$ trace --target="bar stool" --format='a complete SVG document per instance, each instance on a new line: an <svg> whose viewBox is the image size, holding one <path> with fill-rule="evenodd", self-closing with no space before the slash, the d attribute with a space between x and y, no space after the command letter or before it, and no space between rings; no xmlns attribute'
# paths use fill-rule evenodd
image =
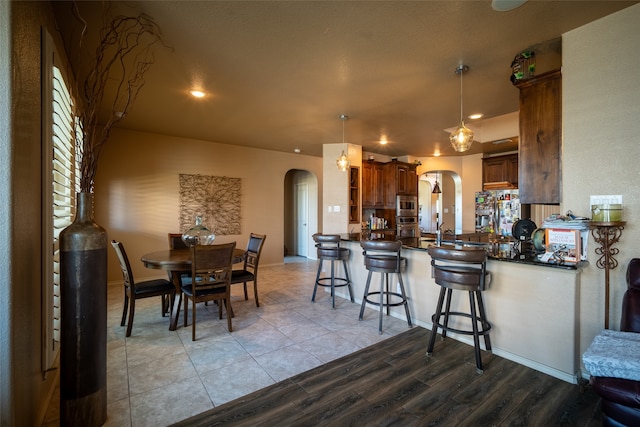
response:
<svg viewBox="0 0 640 427"><path fill-rule="evenodd" d="M383 308L386 308L386 314L390 315L390 307L403 305L405 309L408 325L410 328L412 325L408 304L401 272L406 269L407 259L401 256L402 242L398 240L394 241L380 241L364 240L360 242L363 249L364 260L366 269L369 271L363 297L359 318L361 321L363 318L364 310L367 303L374 305L379 307L379 333L382 334L382 330ZM379 291L369 291L371 279L374 272L382 273ZM389 276L392 272L397 274L400 291L399 293L391 291L389 285ZM380 295L376 302L372 299L373 295Z"/></svg>
<svg viewBox="0 0 640 427"><path fill-rule="evenodd" d="M331 287L332 308L335 308L335 288L344 286L348 287L351 302L354 302L352 287L352 283L350 278L347 264L350 254L350 249L340 247L340 236L336 234L323 234L317 233L312 236L316 244L317 252L317 256L320 261L318 267L313 294L311 301L314 303L318 286ZM320 277L324 260L331 262L331 272L329 277ZM336 277L334 265L336 261L342 261L345 277Z"/></svg>
<svg viewBox="0 0 640 427"><path fill-rule="evenodd" d="M472 335L474 340L476 367L479 374L483 373L479 337L484 336L486 350L490 352L491 348L489 333L491 326L487 320L482 296L482 292L487 288L491 280L491 273L486 271L486 263L487 255L485 249L462 249L435 247L429 247L428 252L431 257L432 276L441 288L435 314L431 317L433 324L430 339L427 350L427 357L432 355L438 328L442 329L442 340L446 337L448 331L465 335ZM468 291L470 308L470 313L450 311L452 290ZM450 316L460 316L470 318L472 330L461 330L449 326L449 320ZM444 312L442 308L446 292L446 303Z"/></svg>

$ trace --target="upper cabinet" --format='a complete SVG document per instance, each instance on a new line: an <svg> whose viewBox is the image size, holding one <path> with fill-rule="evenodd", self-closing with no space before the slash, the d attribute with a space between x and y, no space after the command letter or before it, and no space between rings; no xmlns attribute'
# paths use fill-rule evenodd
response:
<svg viewBox="0 0 640 427"><path fill-rule="evenodd" d="M383 163L372 161L363 161L362 166L362 202L363 208L384 208L384 172Z"/></svg>
<svg viewBox="0 0 640 427"><path fill-rule="evenodd" d="M385 176L385 200L384 207L388 209L395 209L396 205L396 195L410 195L417 196L417 185L416 165L396 161L392 161L384 164Z"/></svg>
<svg viewBox="0 0 640 427"><path fill-rule="evenodd" d="M518 154L507 155L484 158L482 163L483 179L483 190L504 189L514 189L518 188Z"/></svg>
<svg viewBox="0 0 640 427"><path fill-rule="evenodd" d="M396 209L396 195L412 195L417 196L418 181L416 171L417 165L395 161L384 163L372 161L364 161L362 167L362 208L391 209Z"/></svg>
<svg viewBox="0 0 640 427"><path fill-rule="evenodd" d="M519 148L519 193L521 204L559 204L561 200L561 140L562 136L561 71L555 70L518 83L516 87L520 90L520 104L519 125L520 129Z"/></svg>

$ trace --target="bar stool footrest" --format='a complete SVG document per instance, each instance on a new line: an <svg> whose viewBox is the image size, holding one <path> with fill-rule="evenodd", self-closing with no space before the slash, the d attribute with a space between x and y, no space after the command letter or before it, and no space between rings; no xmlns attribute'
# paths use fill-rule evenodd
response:
<svg viewBox="0 0 640 427"><path fill-rule="evenodd" d="M334 282L334 288L336 287L340 287L347 286L351 283L348 279L344 278L335 277L333 278ZM331 287L331 282L332 278L330 277L323 277L321 278L320 278L316 281L319 286L330 287ZM323 282L327 281L330 283L325 283Z"/></svg>
<svg viewBox="0 0 640 427"><path fill-rule="evenodd" d="M403 295L399 293L393 292L383 292L387 299L392 296L400 298L400 302L383 302L382 305L384 307L389 307L402 306L407 303L407 299L403 297ZM365 301L368 303L378 307L380 306L380 297L376 302L368 297L375 295L380 295L381 291L373 291L375 292L370 292L364 296Z"/></svg>
<svg viewBox="0 0 640 427"><path fill-rule="evenodd" d="M435 313L432 317L432 324L433 322L432 332L434 328L439 328L443 330L443 332L452 332L464 335L474 335L474 332L471 330L463 330L447 326L439 322L439 319L436 320L436 316ZM490 332L491 328L491 324L487 321L476 315L476 320L482 328L477 331L477 334L482 336L486 335ZM472 315L468 313L458 312L449 312L448 315L449 317L454 316L466 317L467 318L472 319ZM444 317L446 313L441 313L440 317Z"/></svg>

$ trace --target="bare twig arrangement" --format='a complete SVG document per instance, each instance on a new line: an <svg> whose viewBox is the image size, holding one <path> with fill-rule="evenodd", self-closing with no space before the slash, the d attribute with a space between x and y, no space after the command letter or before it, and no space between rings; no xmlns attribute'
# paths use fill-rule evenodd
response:
<svg viewBox="0 0 640 427"><path fill-rule="evenodd" d="M100 31L99 40L91 66L85 76L79 78L82 100L77 112L79 122L75 129L77 155L81 157L80 176L80 192L92 192L100 154L109 137L112 127L125 118L145 82L144 76L154 62L152 46L159 42L166 46L160 28L151 17L145 14L134 16L116 16L112 18L105 18L104 24ZM83 25L81 42L86 34L87 23L80 15L76 4L74 12Z"/></svg>

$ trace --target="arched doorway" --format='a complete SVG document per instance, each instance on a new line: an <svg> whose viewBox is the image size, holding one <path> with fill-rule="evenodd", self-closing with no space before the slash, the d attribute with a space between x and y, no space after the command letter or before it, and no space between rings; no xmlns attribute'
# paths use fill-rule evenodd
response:
<svg viewBox="0 0 640 427"><path fill-rule="evenodd" d="M311 237L318 229L318 180L314 174L306 170L291 169L286 173L284 181L284 252L284 256L295 256L308 257L312 255L313 241Z"/></svg>
<svg viewBox="0 0 640 427"><path fill-rule="evenodd" d="M435 232L437 226L441 226L443 230L451 230L457 233L462 232L462 181L460 177L456 172L444 170L433 170L422 173L419 177L418 195L421 212L419 220L421 229L428 232ZM436 180L442 192L437 194L432 193Z"/></svg>

